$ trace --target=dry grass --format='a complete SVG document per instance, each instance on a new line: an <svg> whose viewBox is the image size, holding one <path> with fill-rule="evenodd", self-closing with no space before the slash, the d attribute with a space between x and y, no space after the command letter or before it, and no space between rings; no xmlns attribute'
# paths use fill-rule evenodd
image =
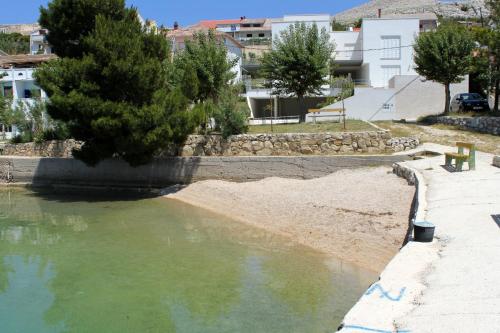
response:
<svg viewBox="0 0 500 333"><path fill-rule="evenodd" d="M389 121L380 121L375 123L382 128L387 129L391 131L392 136L397 137L401 136L406 137L411 136L419 138L423 142L431 142L450 146L454 146L457 141L462 141L474 143L479 151L500 155L500 136L498 136L462 130L454 126L438 124L432 126L404 123L397 123Z"/></svg>
<svg viewBox="0 0 500 333"><path fill-rule="evenodd" d="M334 122L325 122L314 124L310 123L290 124L273 125L272 129L270 125L257 125L249 126L249 130L248 133L258 134L259 133L311 133L334 132L350 132L369 131L378 130L366 122L358 120L347 120L345 131L342 123Z"/></svg>

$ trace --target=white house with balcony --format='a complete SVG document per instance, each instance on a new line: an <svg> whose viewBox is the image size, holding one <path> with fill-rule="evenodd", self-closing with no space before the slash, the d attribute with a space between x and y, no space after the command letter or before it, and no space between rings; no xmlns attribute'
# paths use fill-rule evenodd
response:
<svg viewBox="0 0 500 333"><path fill-rule="evenodd" d="M44 99L47 97L44 91L37 86L34 77L34 72L37 66L56 57L53 55L16 55L14 56L0 56L0 94L5 98L11 100L14 107L18 102L27 103L33 103L35 98ZM0 139L9 139L18 134L16 126L7 126L4 124L0 124Z"/></svg>
<svg viewBox="0 0 500 333"><path fill-rule="evenodd" d="M272 28L273 38L279 38L281 33L297 22L303 22L308 25L316 24L319 30L325 29L330 35L331 42L335 45L334 60L337 66L335 74L339 76L350 76L356 84L355 95L345 101L348 117L370 120L383 119L415 119L424 115L438 113L442 111L440 86L436 83L428 82L418 76L415 70L413 47L416 39L421 32L431 30L437 27L437 17L433 14L403 15L363 19L361 28L351 28L346 31L332 31L332 18L329 14L309 15L287 15L280 19L272 20ZM271 91L247 84L247 98L255 123L259 123L259 119L273 117L279 122L280 118L297 117L298 109L295 98L285 96L278 98L271 96ZM314 108L329 95L333 95L337 91L325 88L322 96L309 96L307 107ZM406 99L415 97L414 91L418 91L423 96L432 96L432 103L416 103ZM453 91L467 91L467 81L452 87ZM342 104L333 104L329 108L338 108ZM320 119L329 120L325 111L325 117ZM397 105L402 106L398 111Z"/></svg>
<svg viewBox="0 0 500 333"><path fill-rule="evenodd" d="M52 53L52 49L50 45L47 40L47 35L48 31L45 29L41 29L34 31L30 36L30 54L34 55L39 54L50 54Z"/></svg>

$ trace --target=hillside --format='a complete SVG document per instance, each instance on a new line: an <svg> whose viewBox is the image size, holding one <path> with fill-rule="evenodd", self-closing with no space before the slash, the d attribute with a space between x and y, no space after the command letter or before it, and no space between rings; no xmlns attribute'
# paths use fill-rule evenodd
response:
<svg viewBox="0 0 500 333"><path fill-rule="evenodd" d="M430 13L434 13L440 16L458 18L480 18L480 9L484 15L488 15L488 11L485 7L485 0L453 1L421 0L372 0L367 3L343 12L339 13L334 16L338 22L347 23L351 23L360 18L365 18L376 17L378 9L382 9L382 18L384 15L405 14Z"/></svg>

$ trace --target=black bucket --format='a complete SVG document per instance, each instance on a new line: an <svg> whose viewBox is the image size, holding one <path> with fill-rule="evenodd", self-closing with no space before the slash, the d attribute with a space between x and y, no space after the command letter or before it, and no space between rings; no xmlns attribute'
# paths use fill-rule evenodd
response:
<svg viewBox="0 0 500 333"><path fill-rule="evenodd" d="M418 221L420 222L415 222L413 223L414 229L414 241L419 242L432 242L433 240L434 235L435 227L432 223L425 221Z"/></svg>

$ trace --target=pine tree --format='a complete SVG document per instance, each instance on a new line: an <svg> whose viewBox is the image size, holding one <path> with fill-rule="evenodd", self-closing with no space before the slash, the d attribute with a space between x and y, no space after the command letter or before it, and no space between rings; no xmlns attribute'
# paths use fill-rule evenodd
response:
<svg viewBox="0 0 500 333"><path fill-rule="evenodd" d="M73 47L72 42L60 43L58 50L64 50L62 57L43 66L35 73L39 86L46 91L50 99L46 109L53 119L62 121L68 126L71 136L84 142L83 148L73 153L75 157L82 160L89 165L94 165L105 158L119 157L134 166L149 162L156 152L165 147L171 142L180 143L195 129L196 122L192 113L187 111L188 101L179 90L169 86L167 81L170 55L168 42L161 36L146 32L141 26L134 10L122 10L126 12L125 18L117 20L105 14L95 17L95 28L78 42L78 47ZM80 54L80 57L65 57L66 54ZM54 10L54 3L65 2L56 0L49 8ZM74 3L94 2L86 0L79 0ZM54 35L61 35L57 30Z"/></svg>
<svg viewBox="0 0 500 333"><path fill-rule="evenodd" d="M447 23L440 26L436 31L421 33L418 38L414 47L415 53L414 59L417 73L425 77L426 79L438 82L445 86L445 105L444 114L448 113L450 106L450 84L461 82L469 71L472 64L472 53L474 45L470 32L461 26L455 24Z"/></svg>
<svg viewBox="0 0 500 333"><path fill-rule="evenodd" d="M122 20L132 10L125 7L125 0L53 0L48 4L47 8L41 6L40 11L39 23L42 27L48 29L49 33L47 39L55 53L60 57L81 57L84 50L81 45L85 37L92 33L95 27L96 19L97 15L102 15L112 20Z"/></svg>
<svg viewBox="0 0 500 333"><path fill-rule="evenodd" d="M316 25L309 26L304 23L297 23L294 25L290 25L289 29L281 33L280 37L275 40L272 51L266 53L262 61L263 68L263 72L274 95L281 96L297 96L301 114L300 121L305 121L307 111L304 106L304 97L311 95L316 96L322 94L322 86L328 84L328 81L334 48L330 41L330 37L326 30L319 31Z"/></svg>

